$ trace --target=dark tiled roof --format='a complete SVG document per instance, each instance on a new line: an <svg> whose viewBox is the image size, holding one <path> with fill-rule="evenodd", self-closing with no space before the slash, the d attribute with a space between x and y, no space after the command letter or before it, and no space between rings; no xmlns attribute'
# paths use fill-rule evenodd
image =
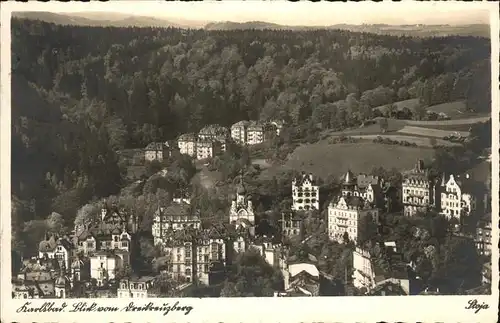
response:
<svg viewBox="0 0 500 323"><path fill-rule="evenodd" d="M158 151L163 150L168 148L168 147L165 143L159 142L151 142L146 146L146 150L154 150Z"/></svg>

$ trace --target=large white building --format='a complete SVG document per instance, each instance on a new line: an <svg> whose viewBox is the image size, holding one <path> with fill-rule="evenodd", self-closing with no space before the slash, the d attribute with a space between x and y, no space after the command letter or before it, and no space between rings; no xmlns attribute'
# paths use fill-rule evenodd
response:
<svg viewBox="0 0 500 323"><path fill-rule="evenodd" d="M233 198L230 209L229 214L229 223L234 224L238 226L250 227L255 225L255 216L253 208L252 202L247 195L247 192L242 180L240 178L240 182L237 186L236 196Z"/></svg>
<svg viewBox="0 0 500 323"><path fill-rule="evenodd" d="M195 134L193 133L190 133L186 134L182 134L178 139L178 145L180 153L188 155L192 157L196 157L197 155L197 138Z"/></svg>
<svg viewBox="0 0 500 323"><path fill-rule="evenodd" d="M90 275L91 279L95 279L97 282L97 286L102 286L106 280L107 281L114 279L116 275L117 271L123 268L129 264L129 253L126 251L120 251L118 250L113 252L109 251L99 251L90 256Z"/></svg>
<svg viewBox="0 0 500 323"><path fill-rule="evenodd" d="M212 158L217 155L222 151L221 143L215 140L211 139L200 139L196 144L196 157L198 160L209 159L207 158Z"/></svg>
<svg viewBox="0 0 500 323"><path fill-rule="evenodd" d="M292 197L293 199L292 210L319 210L319 188L313 175L309 174L302 173L301 175L293 179L292 184Z"/></svg>
<svg viewBox="0 0 500 323"><path fill-rule="evenodd" d="M448 177L443 174L441 185L441 213L447 217L460 219L461 214L468 215L476 209L476 201L472 191L472 184L468 174L467 174L462 178L458 176L450 175Z"/></svg>
<svg viewBox="0 0 500 323"><path fill-rule="evenodd" d="M148 292L154 287L155 277L144 276L139 278L133 279L130 278L122 279L117 290L117 298L148 298Z"/></svg>
<svg viewBox="0 0 500 323"><path fill-rule="evenodd" d="M254 121L253 121L248 125L247 132L247 139L246 143L249 145L254 145L262 143L264 140L264 125Z"/></svg>
<svg viewBox="0 0 500 323"><path fill-rule="evenodd" d="M359 236L359 221L362 216L370 216L374 222L378 217L378 209L373 207L368 201L358 196L349 196L345 197L343 196L336 201L332 201L328 207L328 231L330 239L343 242L345 233L347 233L349 240L356 242Z"/></svg>
<svg viewBox="0 0 500 323"><path fill-rule="evenodd" d="M429 208L438 206L436 199L439 196L436 192L438 185L430 178L428 170L425 168L422 160L419 159L414 169L404 173L403 175L402 192L403 205L404 209L404 214L408 216L413 216L419 211L424 211Z"/></svg>
<svg viewBox="0 0 500 323"><path fill-rule="evenodd" d="M245 145L247 142L247 128L250 122L248 121L243 120L236 123L231 126L231 136L233 140L237 143L241 145Z"/></svg>
<svg viewBox="0 0 500 323"><path fill-rule="evenodd" d="M167 266L167 273L174 279L178 280L182 278L189 282L193 281L194 277L204 284L208 284L209 274L212 263L219 262L225 264L226 254L225 243L223 239L212 235L204 231L199 238L193 246L193 240L183 230L176 233L178 234L165 244L165 250L170 260Z"/></svg>

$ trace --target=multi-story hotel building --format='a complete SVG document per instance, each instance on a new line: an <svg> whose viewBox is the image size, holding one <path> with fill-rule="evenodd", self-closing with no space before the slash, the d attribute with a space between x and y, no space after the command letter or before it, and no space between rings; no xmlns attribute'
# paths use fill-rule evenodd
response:
<svg viewBox="0 0 500 323"><path fill-rule="evenodd" d="M226 149L227 140L229 139L230 134L228 129L217 124L211 124L213 125L208 125L203 128L199 131L198 136L201 141L215 141L220 143L220 148L223 153Z"/></svg>
<svg viewBox="0 0 500 323"><path fill-rule="evenodd" d="M249 145L254 145L262 143L264 140L264 126L257 122L253 121L248 125L247 134L247 139L246 143Z"/></svg>
<svg viewBox="0 0 500 323"><path fill-rule="evenodd" d="M303 220L301 216L296 212L292 211L290 212L283 212L281 218L280 223L281 221L281 231L283 236L291 237L300 236L301 233Z"/></svg>
<svg viewBox="0 0 500 323"><path fill-rule="evenodd" d="M383 181L379 177L370 175L362 174L357 175L359 176L354 176L352 172L349 170L344 176L342 183L342 196L359 196L373 204L380 206L384 203L384 198L383 193L381 187Z"/></svg>
<svg viewBox="0 0 500 323"><path fill-rule="evenodd" d="M205 140L201 139L196 143L196 157L198 160L209 159L207 158L212 158L218 154L221 150L221 145L219 141L209 139Z"/></svg>
<svg viewBox="0 0 500 323"><path fill-rule="evenodd" d="M153 142L149 144L148 144L146 148L145 149L145 160L148 161L154 161L152 160L162 161L170 156L170 151L169 147L166 143L160 142Z"/></svg>
<svg viewBox="0 0 500 323"><path fill-rule="evenodd" d="M197 139L196 135L192 133L187 133L189 134L182 134L178 139L178 145L180 153L188 155L192 157L196 157L197 155Z"/></svg>
<svg viewBox="0 0 500 323"><path fill-rule="evenodd" d="M243 120L236 123L231 126L231 136L233 140L237 143L241 145L245 145L247 142L247 129L250 122L248 121Z"/></svg>
<svg viewBox="0 0 500 323"><path fill-rule="evenodd" d="M476 237L475 241L477 250L479 254L487 256L491 255L492 228L491 213L489 213L481 219L478 223L476 231Z"/></svg>
<svg viewBox="0 0 500 323"><path fill-rule="evenodd" d="M422 160L419 159L414 169L404 173L403 175L402 192L404 214L408 216L413 216L419 211L424 211L431 207L440 207L439 202L435 200L439 196L436 192L439 185L435 181L430 178L428 170L426 169Z"/></svg>
<svg viewBox="0 0 500 323"><path fill-rule="evenodd" d="M476 209L476 201L472 191L472 182L467 174L462 178L458 176L450 175L447 177L443 173L441 185L441 213L450 218L456 217L454 218L460 219L461 214L468 215Z"/></svg>
<svg viewBox="0 0 500 323"><path fill-rule="evenodd" d="M373 221L377 221L378 217L378 209L373 207L368 201L358 196L342 196L336 201L332 201L328 207L328 231L330 239L343 242L345 233L347 233L349 240L357 242L359 235L359 221L362 216L371 216Z"/></svg>
<svg viewBox="0 0 500 323"><path fill-rule="evenodd" d="M292 197L293 199L292 210L319 210L319 188L313 175L309 174L302 173L301 175L293 179L292 184Z"/></svg>
<svg viewBox="0 0 500 323"><path fill-rule="evenodd" d="M152 228L152 232L155 245L162 244L168 239L170 233L174 231L190 227L194 229L201 229L201 220L197 212L193 211L189 204L181 202L182 203L173 203L167 207L163 208L163 207L158 208L154 216Z"/></svg>

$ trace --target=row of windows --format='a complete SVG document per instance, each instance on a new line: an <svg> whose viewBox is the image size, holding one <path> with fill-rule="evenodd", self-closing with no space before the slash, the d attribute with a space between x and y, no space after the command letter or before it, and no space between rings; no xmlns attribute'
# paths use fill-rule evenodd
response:
<svg viewBox="0 0 500 323"><path fill-rule="evenodd" d="M428 196L429 195L429 191L428 190L412 189L406 189L405 192L407 194L412 194L423 195Z"/></svg>

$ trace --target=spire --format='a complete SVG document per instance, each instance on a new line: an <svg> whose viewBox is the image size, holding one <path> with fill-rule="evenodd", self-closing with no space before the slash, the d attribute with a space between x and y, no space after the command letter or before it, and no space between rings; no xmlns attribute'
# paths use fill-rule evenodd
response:
<svg viewBox="0 0 500 323"><path fill-rule="evenodd" d="M352 184L353 180L354 180L354 176L350 169L349 169L346 174L344 179L344 183L347 184Z"/></svg>

